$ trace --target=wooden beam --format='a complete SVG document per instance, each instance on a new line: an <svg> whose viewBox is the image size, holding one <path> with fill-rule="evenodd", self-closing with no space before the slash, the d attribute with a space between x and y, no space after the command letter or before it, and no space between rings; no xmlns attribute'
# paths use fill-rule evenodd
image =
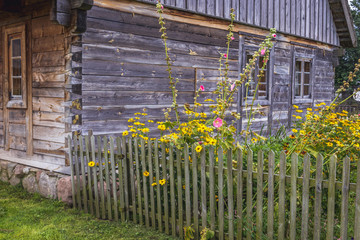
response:
<svg viewBox="0 0 360 240"><path fill-rule="evenodd" d="M71 5L72 9L89 10L92 8L93 4L93 0L71 0Z"/></svg>

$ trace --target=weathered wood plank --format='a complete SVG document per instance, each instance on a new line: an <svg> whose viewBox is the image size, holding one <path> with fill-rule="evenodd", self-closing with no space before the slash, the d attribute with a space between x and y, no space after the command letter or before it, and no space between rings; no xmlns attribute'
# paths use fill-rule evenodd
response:
<svg viewBox="0 0 360 240"><path fill-rule="evenodd" d="M200 234L199 233L199 221L198 216L199 218L198 199L198 167L197 169L198 164L196 151L195 150L196 146L195 143L192 147L192 170L193 178L192 176L193 196L193 218L195 234L195 239L197 240ZM210 158L210 164L211 162L211 156Z"/></svg>
<svg viewBox="0 0 360 240"><path fill-rule="evenodd" d="M358 161L357 164L357 175L356 192L355 209L355 222L354 226L358 226L360 226L360 161ZM358 228L356 227L355 230L354 235L354 239L360 239L360 228Z"/></svg>
<svg viewBox="0 0 360 240"><path fill-rule="evenodd" d="M227 151L227 182L228 202L228 228L229 240L233 240L235 235L234 232L234 192L233 194L234 189L233 182L234 182L233 175L233 165L232 150Z"/></svg>
<svg viewBox="0 0 360 240"><path fill-rule="evenodd" d="M82 186L83 191L82 189L83 197L82 195L83 200L83 204L85 213L88 213L88 201L86 187L86 178L84 160L85 162L84 155L84 141L83 136L79 136L79 144L80 162L81 173L82 179L81 178Z"/></svg>
<svg viewBox="0 0 360 240"><path fill-rule="evenodd" d="M316 168L316 179L315 194L314 213L314 239L320 239L321 221L321 196L322 192L323 168L323 157L320 153L317 157Z"/></svg>
<svg viewBox="0 0 360 240"><path fill-rule="evenodd" d="M218 205L218 211L219 215L218 218L219 238L221 240L223 240L225 236L224 235L224 192L223 194L224 186L224 172L223 167L224 163L223 158L223 149L220 147L218 150L218 197L219 198Z"/></svg>
<svg viewBox="0 0 360 240"><path fill-rule="evenodd" d="M132 204L133 222L135 223L139 222L137 220L137 214L136 197L136 193L135 180L134 167L133 148L133 140L130 136L128 140L128 141L129 163L129 173L131 181L130 182L131 196Z"/></svg>
<svg viewBox="0 0 360 240"><path fill-rule="evenodd" d="M347 155L343 161L343 166L342 185L342 189L341 210L341 224L340 233L341 239L347 239L348 233L348 221L349 195L350 172L350 159Z"/></svg>
<svg viewBox="0 0 360 240"><path fill-rule="evenodd" d="M236 233L237 240L241 240L242 239L243 221L243 213L242 215L243 209L243 154L242 150L238 148L236 152L237 156L237 183L237 192L236 190L237 198L236 202L237 206L237 235Z"/></svg>
<svg viewBox="0 0 360 240"><path fill-rule="evenodd" d="M286 166L286 162L285 164L286 159L286 155L284 151L282 151L280 155L279 177L279 219L278 236L279 240L281 240L285 239L285 186Z"/></svg>
<svg viewBox="0 0 360 240"><path fill-rule="evenodd" d="M174 163L174 150L172 146L169 146L169 160L170 182L170 187L171 215L171 228L172 236L176 236L176 215L175 196L175 190Z"/></svg>
<svg viewBox="0 0 360 240"><path fill-rule="evenodd" d="M153 154L152 149L153 141L149 141L147 145L148 149L148 154L147 158L149 169L149 177L150 195L150 202L151 214L150 212L151 224L152 228L156 228L156 214L155 203L154 186L151 184L156 181L154 181L153 159Z"/></svg>
<svg viewBox="0 0 360 240"><path fill-rule="evenodd" d="M206 186L206 162L205 149L203 148L200 154L201 168L201 210L202 228L208 227L207 226L207 205Z"/></svg>
<svg viewBox="0 0 360 240"><path fill-rule="evenodd" d="M145 219L145 223L146 227L149 227L150 226L149 215L149 209L148 190L147 177L149 177L145 175L149 174L146 162L145 142L145 141L142 139L140 140L141 150L141 156L142 174L143 187L144 205Z"/></svg>
<svg viewBox="0 0 360 240"><path fill-rule="evenodd" d="M157 216L158 224L157 228L161 231L162 231L162 220L161 215L162 217L161 196L161 187L159 183L160 177L159 159L159 155L158 151L159 151L158 141L155 141L154 146L154 156L155 168L156 178L154 182L155 184L156 182L157 190L156 192L157 196ZM162 154L163 156L163 151Z"/></svg>
<svg viewBox="0 0 360 240"><path fill-rule="evenodd" d="M74 161L75 165L76 183L76 196L78 205L78 209L81 210L82 210L81 195L80 177L79 164L78 146L78 141L76 137L74 139L73 137L74 147Z"/></svg>
<svg viewBox="0 0 360 240"><path fill-rule="evenodd" d="M264 155L262 150L258 150L257 169L257 193L256 214L256 239L262 239L263 237L263 177L264 159Z"/></svg>
<svg viewBox="0 0 360 240"><path fill-rule="evenodd" d="M117 192L118 194L117 187L117 181L115 165L114 152L114 141L113 137L111 137L109 138L110 144L110 159L111 171L112 187L113 193L112 191L113 197L113 202L114 220L117 221L118 221L119 217L118 216L118 209ZM120 174L121 171L122 173L122 168L119 167L119 178L122 178L122 174ZM120 195L124 195L124 191L120 191ZM122 181L119 181L119 186L121 182L121 186L122 185Z"/></svg>
<svg viewBox="0 0 360 240"><path fill-rule="evenodd" d="M161 158L162 172L162 178L166 180L165 184L162 186L163 190L164 202L164 213L165 219L164 223L165 227L165 233L168 234L169 234L169 221L168 223L166 219L169 219L169 210L168 195L168 191L167 172L166 153L166 146L163 144L161 144L162 153L163 153Z"/></svg>
<svg viewBox="0 0 360 240"><path fill-rule="evenodd" d="M335 155L333 155L330 159L329 180L328 196L327 213L327 225L326 238L327 240L334 239L334 230L335 210L335 191L336 171L336 167L337 159ZM304 174L304 178L305 180L305 176Z"/></svg>
<svg viewBox="0 0 360 240"><path fill-rule="evenodd" d="M215 202L215 174L214 170L215 162L214 155L214 151L213 147L210 147L209 150L209 195L210 209L209 207L210 215L210 229L215 230L216 219L215 216L215 207L216 209Z"/></svg>
<svg viewBox="0 0 360 240"><path fill-rule="evenodd" d="M93 136L90 137L91 147L91 154L92 160L95 164L92 170L94 185L95 203L95 209L96 217L99 218L100 218L100 214L99 197L98 181L97 174L97 163L100 161L96 161L96 157L95 152L96 152L95 141L95 137Z"/></svg>
<svg viewBox="0 0 360 240"><path fill-rule="evenodd" d="M72 205L74 209L76 206L76 201L79 199L76 199L75 183L74 178L74 167L73 154L72 149L73 151L71 138L72 137L68 136L68 140L69 154L69 158L71 170L71 176L72 194L73 198Z"/></svg>
<svg viewBox="0 0 360 240"><path fill-rule="evenodd" d="M190 189L190 178L189 159L189 146L186 144L185 143L184 150L184 160L185 168L184 172L185 176L185 202L186 222L186 226L190 226L191 224L191 208Z"/></svg>
<svg viewBox="0 0 360 240"><path fill-rule="evenodd" d="M307 154L304 156L303 165L303 175L304 179L303 183L302 206L302 214L301 233L301 239L308 239L308 230L309 204L309 189L310 169L310 156L311 155Z"/></svg>
<svg viewBox="0 0 360 240"><path fill-rule="evenodd" d="M184 235L183 228L184 221L183 220L183 201L182 192L183 188L182 177L182 154L181 150L177 149L176 152L176 162L177 168L176 166L177 182L177 191L178 203L177 201L178 207L178 217L179 235L181 239L182 239Z"/></svg>
<svg viewBox="0 0 360 240"><path fill-rule="evenodd" d="M110 183L109 164L109 141L106 135L103 138L104 160L105 170L105 181L106 185L105 194L106 202L107 206L106 206L108 214L107 215L108 219L111 220L112 220L111 198L111 187Z"/></svg>
<svg viewBox="0 0 360 240"><path fill-rule="evenodd" d="M253 183L252 177L253 169L253 154L252 150L249 149L247 155L247 170L246 189L246 217L247 221L246 227L247 231L246 232L246 238L247 240L251 240L251 235L253 227L252 214L252 193Z"/></svg>
<svg viewBox="0 0 360 240"><path fill-rule="evenodd" d="M275 159L275 155L274 151L271 150L269 153L268 162L268 193L267 198L268 204L267 225L267 239L272 240L274 236L274 186L274 171Z"/></svg>
<svg viewBox="0 0 360 240"><path fill-rule="evenodd" d="M90 214L93 215L94 213L94 204L92 179L92 173L91 168L89 164L91 160L90 156L91 148L89 140L89 135L86 135L85 138L85 143L86 159L87 173L87 177L89 196L89 204Z"/></svg>
<svg viewBox="0 0 360 240"><path fill-rule="evenodd" d="M137 185L137 195L136 197L138 201L138 210L139 222L141 226L143 223L143 215L142 196L141 192L140 173L140 166L139 153L139 149L138 144L139 146L139 140L138 138L134 138L134 146L135 158L135 162Z"/></svg>
<svg viewBox="0 0 360 240"><path fill-rule="evenodd" d="M124 162L122 156L127 156L123 153L122 149L122 145L120 145L124 142L121 142L120 137L116 137L116 145L119 156L119 159L116 159L115 162L118 167L118 171L119 193L119 201L120 217L122 222L124 222L126 218L127 219L129 220L129 216L125 216L125 211L128 211L128 206L129 205L125 206L125 199L128 199L128 192L124 190L125 186L127 189L127 185L123 183L127 177L124 177L124 173L126 172L126 168L125 165L126 159ZM115 211L118 211L117 207L114 206ZM114 190L117 187L113 187ZM116 175L115 178L112 179L116 179Z"/></svg>
<svg viewBox="0 0 360 240"><path fill-rule="evenodd" d="M296 182L298 175L298 170L297 172L298 166L298 155L294 153L291 157L291 184L290 203L290 238L291 240L295 240L296 238L296 206L297 196L296 192L297 188L297 184Z"/></svg>

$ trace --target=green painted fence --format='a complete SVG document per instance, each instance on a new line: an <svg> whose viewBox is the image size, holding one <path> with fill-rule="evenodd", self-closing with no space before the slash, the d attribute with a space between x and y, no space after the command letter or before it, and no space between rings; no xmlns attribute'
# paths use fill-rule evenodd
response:
<svg viewBox="0 0 360 240"><path fill-rule="evenodd" d="M198 153L193 146L184 146L181 151L167 144L155 142L146 143L141 139L86 136L73 139L68 137L69 154L72 182L73 206L99 218L120 221L130 221L163 231L174 236L184 237L184 227L191 226L195 231L195 239L200 239L200 233L205 227L214 231L216 239L332 239L336 238L360 240L360 160L356 163L358 167L350 169L351 159L347 157L339 161L335 155L325 162L320 154L315 160L307 154L287 156L284 152L278 153L235 149L226 151L205 147ZM350 176L356 176L357 184L350 182Z"/></svg>

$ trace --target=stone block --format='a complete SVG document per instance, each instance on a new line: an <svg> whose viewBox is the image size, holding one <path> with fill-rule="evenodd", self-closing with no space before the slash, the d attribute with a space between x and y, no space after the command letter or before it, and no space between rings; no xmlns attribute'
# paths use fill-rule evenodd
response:
<svg viewBox="0 0 360 240"><path fill-rule="evenodd" d="M9 179L13 174L14 168L15 168L17 164L15 163L10 163L10 161L7 165L7 170Z"/></svg>
<svg viewBox="0 0 360 240"><path fill-rule="evenodd" d="M24 175L24 171L23 171L25 167L26 166L18 164L15 168L14 171L14 175L17 177L22 178Z"/></svg>
<svg viewBox="0 0 360 240"><path fill-rule="evenodd" d="M4 182L8 182L7 170L4 170L0 172L0 180Z"/></svg>
<svg viewBox="0 0 360 240"><path fill-rule="evenodd" d="M7 166L8 162L6 161L0 161L0 171L2 169L3 170L7 170Z"/></svg>
<svg viewBox="0 0 360 240"><path fill-rule="evenodd" d="M57 178L53 177L49 177L45 172L41 172L39 179L39 193L43 196L47 198L56 199L57 189Z"/></svg>
<svg viewBox="0 0 360 240"><path fill-rule="evenodd" d="M26 176L25 177L22 181L22 186L23 184L24 189L31 193L39 192L39 189L38 184L36 180L36 177L32 174Z"/></svg>
<svg viewBox="0 0 360 240"><path fill-rule="evenodd" d="M19 185L21 183L21 179L14 174L11 178L10 177L9 183L13 186Z"/></svg>
<svg viewBox="0 0 360 240"><path fill-rule="evenodd" d="M66 203L70 205L72 204L72 193L71 178L69 175L68 177L64 177L59 179L57 183L57 196L59 200Z"/></svg>

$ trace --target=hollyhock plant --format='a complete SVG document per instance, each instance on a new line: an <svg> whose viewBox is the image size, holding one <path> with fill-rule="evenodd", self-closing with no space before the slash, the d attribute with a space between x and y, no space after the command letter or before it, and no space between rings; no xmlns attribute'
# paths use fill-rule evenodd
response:
<svg viewBox="0 0 360 240"><path fill-rule="evenodd" d="M219 118L216 118L213 122L213 126L216 128L220 128L223 124L223 120L222 119L218 117Z"/></svg>
<svg viewBox="0 0 360 240"><path fill-rule="evenodd" d="M203 85L201 85L199 89L200 91L204 91L205 89Z"/></svg>
<svg viewBox="0 0 360 240"><path fill-rule="evenodd" d="M264 56L266 52L266 49L264 48L262 49L261 50L261 56Z"/></svg>

